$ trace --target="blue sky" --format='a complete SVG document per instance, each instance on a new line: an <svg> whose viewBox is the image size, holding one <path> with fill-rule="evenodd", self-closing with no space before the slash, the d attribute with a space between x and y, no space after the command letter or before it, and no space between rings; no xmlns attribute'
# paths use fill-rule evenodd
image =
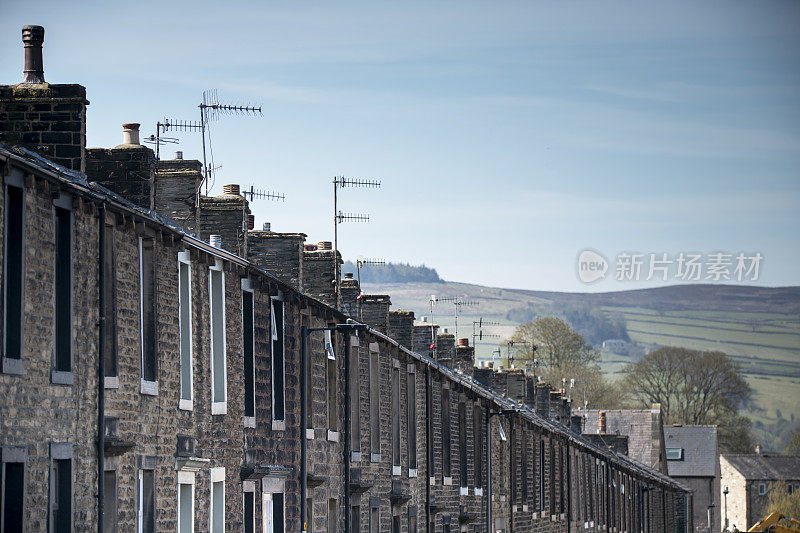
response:
<svg viewBox="0 0 800 533"><path fill-rule="evenodd" d="M275 231L305 231L309 241L332 240L332 178L336 175L381 179L382 190L343 190L340 206L343 211L370 213L369 224L347 223L340 228L340 247L346 258L365 256L432 266L446 279L517 288L589 291L643 288L664 281L616 282L612 265L619 252L668 253L760 252L764 256L758 285L800 285L800 2L372 2L356 3L188 2L84 3L3 1L0 25L0 83L17 83L22 77L21 25L45 25L45 76L50 83L81 83L88 88L88 146L114 146L120 142L122 122L141 122L143 134L153 133L159 117L194 119L203 89L217 88L222 101L261 104L262 118L222 117L212 128L215 162L222 165L215 191L228 182L284 192L285 203L258 201L252 205L258 225L270 220ZM587 247L599 251L612 263L608 278L590 286L580 282L576 273L576 255ZM180 146L186 157L201 157L198 135L183 134Z"/></svg>

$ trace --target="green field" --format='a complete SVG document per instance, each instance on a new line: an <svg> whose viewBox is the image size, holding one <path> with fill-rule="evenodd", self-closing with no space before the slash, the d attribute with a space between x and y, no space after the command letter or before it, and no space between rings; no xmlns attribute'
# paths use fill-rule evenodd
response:
<svg viewBox="0 0 800 533"><path fill-rule="evenodd" d="M475 304L458 308L447 302L437 302L433 308L433 320L443 328L473 340L473 322L481 319L500 323L482 328L486 337L476 345L477 358L488 359L499 348L505 357L504 340L512 334L517 324L506 318L509 311L520 306L534 306L545 309L558 301L585 302L624 320L631 340L646 346L677 346L702 350L719 350L729 355L739 364L753 390L753 405L746 413L753 419L767 423L777 421L779 412L783 419L800 418L800 298L796 289L773 289L724 286L678 287L599 294L558 293L514 290L448 282L444 283L405 283L364 286L366 292L389 293L392 297L393 308L412 309L418 317L431 315L430 295L434 294L440 298L459 296ZM609 376L617 377L624 366L633 361L627 354L602 353L602 367Z"/></svg>

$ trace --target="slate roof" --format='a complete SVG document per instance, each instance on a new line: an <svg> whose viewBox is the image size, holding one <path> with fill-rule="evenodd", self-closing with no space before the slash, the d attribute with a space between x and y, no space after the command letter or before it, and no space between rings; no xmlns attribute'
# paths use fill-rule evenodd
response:
<svg viewBox="0 0 800 533"><path fill-rule="evenodd" d="M800 456L796 456L776 454L727 454L722 456L748 480L800 480Z"/></svg>
<svg viewBox="0 0 800 533"><path fill-rule="evenodd" d="M715 477L718 458L717 453L717 426L696 426L666 425L664 429L665 444L666 448L680 448L684 450L682 460L667 460L668 474L672 477Z"/></svg>

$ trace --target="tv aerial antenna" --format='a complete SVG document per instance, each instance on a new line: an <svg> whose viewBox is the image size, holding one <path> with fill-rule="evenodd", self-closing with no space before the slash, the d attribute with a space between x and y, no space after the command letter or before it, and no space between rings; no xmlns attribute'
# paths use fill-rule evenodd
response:
<svg viewBox="0 0 800 533"><path fill-rule="evenodd" d="M340 266L337 259L338 255L338 228L341 223L346 221L369 222L369 215L365 214L345 213L338 209L338 190L345 187L358 188L381 188L381 181L370 179L355 179L342 176L337 176L333 178L334 192L334 255L336 288L335 289L338 302L341 292L341 285L340 281L341 277Z"/></svg>
<svg viewBox="0 0 800 533"><path fill-rule="evenodd" d="M241 191L242 196L251 203L255 200L253 199L279 201L285 201L285 196L283 193L279 193L272 191L267 191L255 188L252 184L249 189ZM242 215L244 228L246 231L247 225L245 214L245 205L243 202L243 211Z"/></svg>
<svg viewBox="0 0 800 533"><path fill-rule="evenodd" d="M468 299L466 296L444 297L439 297L435 295L431 295L430 300L430 305L431 319L433 323L434 308L434 304L441 302L449 302L454 305L455 329L454 335L457 339L458 336L458 317L461 312L461 307L470 307L478 305L480 302ZM433 336L433 329L432 331L432 338Z"/></svg>
<svg viewBox="0 0 800 533"><path fill-rule="evenodd" d="M202 137L203 159L203 172L206 196L209 189L209 178L222 166L214 166L214 160L210 124L218 120L221 115L252 116L262 116L262 110L261 106L225 104L219 103L217 89L211 89L202 92L202 100L198 107L200 111L200 121L162 118L157 124L155 140L152 135L146 140L155 144L157 151L157 161L160 154L158 149L162 143L160 134L172 131L177 132L200 132ZM211 165L207 163L210 155ZM174 142L171 140L163 142ZM208 152L206 147L208 143Z"/></svg>
<svg viewBox="0 0 800 533"><path fill-rule="evenodd" d="M384 260L371 258L366 258L364 259L357 259L356 263L357 271L357 278L359 286L361 286L360 275L360 270L363 266L370 265L385 265L386 263Z"/></svg>
<svg viewBox="0 0 800 533"><path fill-rule="evenodd" d="M482 317L478 320L472 322L473 330L472 336L473 338L473 347L477 349L477 340L483 340L483 338L499 338L500 336L496 334L489 333L485 333L483 329L485 325L486 326L498 326L501 324L499 322L487 321Z"/></svg>

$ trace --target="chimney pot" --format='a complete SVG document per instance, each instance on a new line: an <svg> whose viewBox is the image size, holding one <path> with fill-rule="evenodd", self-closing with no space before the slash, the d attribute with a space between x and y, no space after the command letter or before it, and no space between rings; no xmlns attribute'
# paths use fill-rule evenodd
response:
<svg viewBox="0 0 800 533"><path fill-rule="evenodd" d="M345 273L344 276L345 279L353 279L353 273L349 272L347 273Z"/></svg>
<svg viewBox="0 0 800 533"><path fill-rule="evenodd" d="M22 38L25 49L25 59L24 78L23 83L30 84L45 84L43 68L42 46L44 39L44 27L36 25L27 25L22 28Z"/></svg>
<svg viewBox="0 0 800 533"><path fill-rule="evenodd" d="M458 341L458 346L461 347L467 347L469 346L469 342L468 338L459 338Z"/></svg>
<svg viewBox="0 0 800 533"><path fill-rule="evenodd" d="M236 196L240 195L240 188L238 184L227 184L223 186L223 194L226 195L236 195Z"/></svg>
<svg viewBox="0 0 800 533"><path fill-rule="evenodd" d="M264 222L262 227L263 229L263 231L270 232L271 230L271 223L269 222Z"/></svg>
<svg viewBox="0 0 800 533"><path fill-rule="evenodd" d="M606 434L607 430L606 411L600 411L599 414L599 433L602 434Z"/></svg>
<svg viewBox="0 0 800 533"><path fill-rule="evenodd" d="M330 241L321 241L317 243L318 249L319 250L332 250L332 242Z"/></svg>
<svg viewBox="0 0 800 533"><path fill-rule="evenodd" d="M255 226L255 216L252 214L248 214L247 217L247 229L249 230L253 230Z"/></svg>
<svg viewBox="0 0 800 533"><path fill-rule="evenodd" d="M139 133L140 123L123 123L123 144L128 145L139 145Z"/></svg>
<svg viewBox="0 0 800 533"><path fill-rule="evenodd" d="M181 151L176 151L175 154L175 160L183 160L183 152Z"/></svg>

